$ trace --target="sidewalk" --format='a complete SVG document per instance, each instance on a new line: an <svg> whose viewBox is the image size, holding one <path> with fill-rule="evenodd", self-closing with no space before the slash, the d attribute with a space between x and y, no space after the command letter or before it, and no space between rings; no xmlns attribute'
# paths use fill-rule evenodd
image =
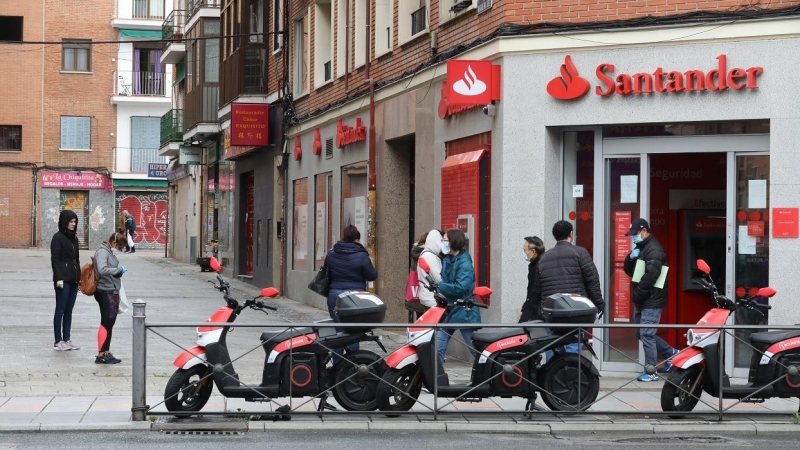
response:
<svg viewBox="0 0 800 450"><path fill-rule="evenodd" d="M533 420L523 418L524 400L496 398L477 403L456 402L446 408L447 412L435 422L423 404L433 405L433 396L424 393L414 410L420 414L391 419L380 415L293 415L290 422L270 422L210 417L177 420L168 416L151 416L152 422L130 423L131 391L131 312L120 315L114 328L111 351L124 362L114 366L94 365L99 311L93 298L79 294L73 314L72 340L84 346L80 351L58 352L52 350L52 312L54 304L49 251L0 249L0 356L4 362L0 371L0 431L113 430L221 429L254 430L342 428L367 430L428 428L444 431L461 431L467 426L472 431L555 433L620 430L650 433L670 430L677 426L684 430L714 430L753 434L769 430L800 431L791 416L797 409L797 399L773 399L761 404L738 404L732 411L767 413L755 415L726 415L724 423L716 423L717 417L706 404L697 408L710 414L677 421L651 414L660 411L659 395L663 382L645 383L629 382L638 374L602 373L600 401L590 409L598 413L573 416L534 415ZM220 294L206 283L214 274L200 272L199 267L165 259L162 252L139 251L119 257L130 271L123 277L129 298L146 300L147 322L202 322L223 303ZM172 362L182 348L194 345L194 328L164 328L147 334L147 401L154 411L164 411L162 393L174 369ZM259 383L264 355L258 350L258 335L264 329L240 327L229 334L229 347L245 355L234 363L242 381ZM268 317L245 312L237 323L305 323L327 318L327 312L284 298L268 301L280 309ZM214 395L203 411L271 412L271 405L230 400ZM469 380L470 366L464 362L449 359L446 368L452 380ZM257 293L256 288L231 278L232 296L243 297ZM385 346L391 351L405 344L405 334L383 333ZM476 416L474 411L496 410L496 415ZM300 407L301 411L314 411L313 402ZM308 399L292 399L293 409ZM716 406L718 401L711 397L702 399ZM438 399L440 407L451 400ZM88 261L89 251L85 251L82 258Z"/></svg>

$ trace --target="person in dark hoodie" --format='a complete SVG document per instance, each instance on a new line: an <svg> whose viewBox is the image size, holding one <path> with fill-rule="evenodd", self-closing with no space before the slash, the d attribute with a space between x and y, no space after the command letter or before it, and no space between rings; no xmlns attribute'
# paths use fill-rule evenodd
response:
<svg viewBox="0 0 800 450"><path fill-rule="evenodd" d="M75 212L70 210L64 210L59 214L58 227L59 231L55 233L51 241L51 262L56 300L56 304L53 322L55 339L54 340L53 349L59 351L79 350L80 346L71 341L71 335L72 313L76 300L80 278L79 246L76 234L78 218Z"/></svg>
<svg viewBox="0 0 800 450"><path fill-rule="evenodd" d="M540 256L545 252L545 247L542 239L537 236L529 236L524 238L523 250L525 259L529 262L528 269L528 277L527 294L526 299L521 308L519 323L536 320L545 320L540 314L541 304L541 298L536 298L534 287L538 261Z"/></svg>
<svg viewBox="0 0 800 450"><path fill-rule="evenodd" d="M343 239L335 244L332 251L327 254L325 263L328 268L328 276L330 283L330 290L327 299L327 303L330 316L334 321L339 322L334 311L338 295L345 291L356 290L362 291L366 290L366 282L376 280L378 275L365 248L360 243L360 231L353 225L348 225L343 229ZM352 351L358 350L358 344L353 344L347 348ZM341 356L343 350L339 349L336 353ZM340 359L335 355L334 362Z"/></svg>

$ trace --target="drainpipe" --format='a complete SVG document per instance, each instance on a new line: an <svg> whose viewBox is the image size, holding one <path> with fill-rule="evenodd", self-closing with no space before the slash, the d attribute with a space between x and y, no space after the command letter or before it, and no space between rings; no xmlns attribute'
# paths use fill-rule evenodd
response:
<svg viewBox="0 0 800 450"><path fill-rule="evenodd" d="M368 253L372 260L373 265L377 266L377 251L376 230L377 222L376 199L376 138L375 115L374 82L371 76L371 66L370 62L371 50L371 1L367 0L365 3L366 7L366 19L365 74L366 80L369 84L369 130L368 153L368 214L367 247ZM373 283L368 290L374 293L376 288Z"/></svg>
<svg viewBox="0 0 800 450"><path fill-rule="evenodd" d="M345 18L345 69L345 92L348 93L349 91L349 53L350 35L349 31L350 27L350 0L346 0L345 3L346 7Z"/></svg>

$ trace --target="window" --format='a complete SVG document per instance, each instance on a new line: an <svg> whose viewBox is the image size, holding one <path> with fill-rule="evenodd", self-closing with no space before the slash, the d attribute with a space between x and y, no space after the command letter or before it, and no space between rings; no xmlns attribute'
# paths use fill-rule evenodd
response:
<svg viewBox="0 0 800 450"><path fill-rule="evenodd" d="M315 87L325 84L332 79L331 65L333 49L332 21L333 15L332 4L332 0L316 0L314 21L315 25L314 36L314 83Z"/></svg>
<svg viewBox="0 0 800 450"><path fill-rule="evenodd" d="M64 39L62 45L62 70L66 71L87 72L91 71L91 40Z"/></svg>
<svg viewBox="0 0 800 450"><path fill-rule="evenodd" d="M131 117L131 141L130 148L131 155L130 172L147 172L149 163L157 163L164 162L164 158L158 157L158 152L160 145L160 117Z"/></svg>
<svg viewBox="0 0 800 450"><path fill-rule="evenodd" d="M9 42L19 42L23 41L23 17L15 16L0 16L0 42L4 41Z"/></svg>
<svg viewBox="0 0 800 450"><path fill-rule="evenodd" d="M61 139L60 150L91 150L91 118L80 116L61 116Z"/></svg>
<svg viewBox="0 0 800 450"><path fill-rule="evenodd" d="M337 35L336 40L337 44L336 57L337 77L344 76L348 69L349 57L346 57L346 52L348 49L348 42L353 42L349 40L351 36L349 29L350 20L347 16L348 5L347 4L350 0L337 0Z"/></svg>
<svg viewBox="0 0 800 450"><path fill-rule="evenodd" d="M391 0L375 0L375 26L373 40L375 47L375 57L379 57L391 51L393 42L392 40L393 24L393 5Z"/></svg>
<svg viewBox="0 0 800 450"><path fill-rule="evenodd" d="M216 39L204 39L205 53L204 63L205 67L205 82L210 83L219 83L219 52L220 40ZM206 21L204 24L204 36L218 36L220 31L220 23L215 21Z"/></svg>
<svg viewBox="0 0 800 450"><path fill-rule="evenodd" d="M248 30L249 38L249 42L254 43L264 43L264 11L263 0L252 0L249 6L249 26Z"/></svg>
<svg viewBox="0 0 800 450"><path fill-rule="evenodd" d="M305 270L308 266L307 254L308 254L307 242L308 232L308 178L305 178L293 181L294 187L292 242L292 270Z"/></svg>
<svg viewBox="0 0 800 450"><path fill-rule="evenodd" d="M476 9L477 0L445 0L440 2L439 13L439 23L440 25L458 17L462 16L468 12ZM488 6L485 5L481 5L484 9Z"/></svg>
<svg viewBox="0 0 800 450"><path fill-rule="evenodd" d="M342 167L341 208L341 227L342 231L347 225L355 225L358 229L361 235L361 241L365 243L367 239L366 230L366 202L368 190L367 167L367 161L363 161Z"/></svg>
<svg viewBox="0 0 800 450"><path fill-rule="evenodd" d="M0 151L21 151L21 126L17 125L0 125Z"/></svg>
<svg viewBox="0 0 800 450"><path fill-rule="evenodd" d="M284 30L283 24L284 8L284 0L273 0L273 51L277 52L281 50L283 43L283 35L281 34Z"/></svg>
<svg viewBox="0 0 800 450"><path fill-rule="evenodd" d="M354 55L353 62L353 67L356 68L363 66L365 63L366 27L365 0L355 0L354 4L355 10L355 34L354 45L352 51Z"/></svg>
<svg viewBox="0 0 800 450"><path fill-rule="evenodd" d="M429 0L411 0L398 3L398 41L400 46L421 34L428 31L428 22L430 7Z"/></svg>
<svg viewBox="0 0 800 450"><path fill-rule="evenodd" d="M165 78L164 73L164 68L160 61L162 50L159 48L134 48L134 52L132 80L133 95L162 96L165 94L164 85Z"/></svg>
<svg viewBox="0 0 800 450"><path fill-rule="evenodd" d="M295 41L294 64L294 91L295 95L307 93L309 89L309 76L308 72L309 58L309 16L308 15L295 22Z"/></svg>
<svg viewBox="0 0 800 450"><path fill-rule="evenodd" d="M333 199L332 172L320 174L315 175L315 243L314 269L317 270L324 264L324 260L328 250L332 245L332 205Z"/></svg>

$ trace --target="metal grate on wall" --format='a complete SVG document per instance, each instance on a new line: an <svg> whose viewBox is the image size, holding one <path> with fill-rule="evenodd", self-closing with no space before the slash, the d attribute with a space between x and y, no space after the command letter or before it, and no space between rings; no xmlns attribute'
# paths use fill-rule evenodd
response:
<svg viewBox="0 0 800 450"><path fill-rule="evenodd" d="M334 139L330 138L326 140L325 153L325 158L328 159L332 159L333 157L333 140Z"/></svg>

